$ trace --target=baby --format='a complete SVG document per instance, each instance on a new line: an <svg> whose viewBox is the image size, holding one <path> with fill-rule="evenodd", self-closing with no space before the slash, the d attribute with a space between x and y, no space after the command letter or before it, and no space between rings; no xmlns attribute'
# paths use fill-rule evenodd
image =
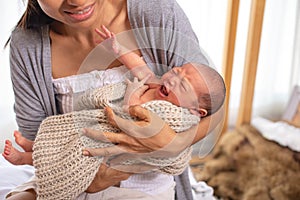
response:
<svg viewBox="0 0 300 200"><path fill-rule="evenodd" d="M143 59L133 52L129 52L117 42L115 35L103 26L102 31L97 30L100 36L110 42L110 48L118 59L129 69L131 70L134 76L141 80L140 82L135 79L133 82L128 81L124 97L123 103L128 106L145 104L149 102L158 101L165 101L177 106L183 107L195 116L204 117L212 114L218 110L222 105L225 97L225 88L223 80L217 72L211 68L203 65L186 64L180 67L173 68L162 76L159 84L155 83L143 85L147 81L152 83L155 78L151 70L147 66ZM5 148L3 155L7 160L14 164L32 164L32 148L34 143L24 138L18 131L14 133L16 141L26 152L20 152L13 148L10 141L6 141ZM107 92L112 88L108 87L94 90L84 96L101 96L105 99L92 98L88 104L83 103L79 108L91 109L96 108L103 108L106 104L111 105L109 102L111 98L108 98L108 102L105 102L106 95L111 95ZM37 136L35 147L35 161L35 165L42 160L38 160L43 147L43 130L47 127L47 123L56 116L47 118L41 125L40 130ZM179 131L185 130L192 126L180 127ZM161 169L170 174L170 171L165 170L160 166L155 166ZM62 117L72 115L72 113L62 115ZM192 125L196 125L199 121L195 120ZM51 132L58 132L54 128ZM117 88L123 87L120 83ZM187 156L184 163L187 164ZM181 155L188 155L186 152ZM174 174L181 172L181 169ZM99 162L94 164L99 166ZM39 169L37 166L37 174ZM149 80L151 76L151 82Z"/></svg>
<svg viewBox="0 0 300 200"><path fill-rule="evenodd" d="M159 84L150 84L140 88L134 92L132 90L125 95L124 100L125 104L130 105L138 105L153 100L164 100L172 103L175 105L188 108L192 114L202 117L208 116L216 112L223 104L226 92L225 85L221 76L213 69L204 65L194 64L187 64L180 67L174 67L162 76ZM154 74L146 65L145 61L135 53L131 52L124 53L124 48L117 42L116 37L113 33L109 31L106 27L102 26L102 31L96 28L96 32L103 38L110 41L111 49L121 63L131 70L134 76L141 80L142 79L149 75L154 79ZM14 131L15 142L22 147L26 152L21 152L14 148L9 140L6 140L3 155L11 164L20 165L27 164L32 165L32 153L33 141L23 138L20 132Z"/></svg>

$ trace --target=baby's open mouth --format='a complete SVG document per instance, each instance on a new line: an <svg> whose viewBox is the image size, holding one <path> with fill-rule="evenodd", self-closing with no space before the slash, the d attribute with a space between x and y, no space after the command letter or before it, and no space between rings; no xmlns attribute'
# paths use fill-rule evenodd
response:
<svg viewBox="0 0 300 200"><path fill-rule="evenodd" d="M169 93L167 89L163 84L160 88L160 93L164 95L164 96L168 96L169 94Z"/></svg>

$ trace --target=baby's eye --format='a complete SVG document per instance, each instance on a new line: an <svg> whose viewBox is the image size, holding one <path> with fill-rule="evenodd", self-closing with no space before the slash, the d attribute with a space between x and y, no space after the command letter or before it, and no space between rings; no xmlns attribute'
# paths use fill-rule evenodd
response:
<svg viewBox="0 0 300 200"><path fill-rule="evenodd" d="M189 85L187 83L185 79L183 79L181 83L181 85L184 91L187 92L189 88Z"/></svg>
<svg viewBox="0 0 300 200"><path fill-rule="evenodd" d="M173 68L172 71L173 74L176 75L178 74L176 70Z"/></svg>

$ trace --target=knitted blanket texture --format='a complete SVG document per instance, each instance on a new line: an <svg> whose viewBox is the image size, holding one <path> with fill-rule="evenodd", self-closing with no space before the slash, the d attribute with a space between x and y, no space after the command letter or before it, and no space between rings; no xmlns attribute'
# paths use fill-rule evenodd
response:
<svg viewBox="0 0 300 200"><path fill-rule="evenodd" d="M104 157L90 157L81 155L83 148L88 147L101 148L115 145L113 143L97 141L87 137L82 134L82 128L88 127L93 129L118 133L121 130L108 124L107 118L104 111L104 107L109 106L114 110L116 114L124 118L131 119L130 116L122 111L122 102L126 89L126 83L119 83L117 84L109 85L89 91L78 98L74 106L76 110L82 110L65 114L48 117L41 123L33 148L33 163L36 169L38 199L74 199L80 194L86 190L93 180ZM196 116L191 114L188 110L174 105L165 101L151 101L141 105L145 108L156 114L161 118L174 130L178 133L188 129L192 126L198 123L200 119ZM134 160L124 161L123 165L144 164L155 166L157 171L174 175L180 174L187 166L190 158L191 150L191 146L175 157L160 158L158 157L145 157Z"/></svg>

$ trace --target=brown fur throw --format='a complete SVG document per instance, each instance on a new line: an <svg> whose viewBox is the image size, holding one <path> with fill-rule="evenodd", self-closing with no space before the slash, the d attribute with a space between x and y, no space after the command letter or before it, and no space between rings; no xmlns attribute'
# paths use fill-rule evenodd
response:
<svg viewBox="0 0 300 200"><path fill-rule="evenodd" d="M214 188L215 195L223 199L250 200L296 200L300 199L300 153L293 151L286 147L283 147L274 142L264 139L256 129L248 125L244 125L231 132L224 134L212 153L212 158L205 162L203 170L195 177L199 180L205 181Z"/></svg>

